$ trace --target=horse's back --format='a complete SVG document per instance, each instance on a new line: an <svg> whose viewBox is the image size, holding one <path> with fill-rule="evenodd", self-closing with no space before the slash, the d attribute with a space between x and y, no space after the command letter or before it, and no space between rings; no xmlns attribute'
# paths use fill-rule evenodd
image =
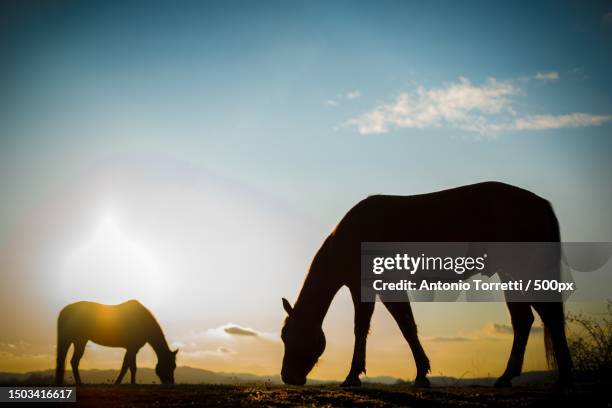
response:
<svg viewBox="0 0 612 408"><path fill-rule="evenodd" d="M361 242L368 241L520 241L542 241L555 240L555 232L558 228L556 219L548 201L524 189L499 182L485 182L431 193L408 196L378 195L371 196L361 201L348 212L337 227L335 234L345 238L352 238Z"/></svg>
<svg viewBox="0 0 612 408"><path fill-rule="evenodd" d="M134 299L117 305L109 305L86 301L75 302L64 307L58 316L58 335L73 339L90 340L102 345L123 347L130 343L140 343L142 337L153 324L154 319L150 312L139 302Z"/></svg>
<svg viewBox="0 0 612 408"><path fill-rule="evenodd" d="M80 301L72 303L66 306L60 311L59 320L72 319L78 317L86 318L95 315L109 315L119 313L142 313L148 310L137 300L130 300L119 304L111 305L88 301Z"/></svg>

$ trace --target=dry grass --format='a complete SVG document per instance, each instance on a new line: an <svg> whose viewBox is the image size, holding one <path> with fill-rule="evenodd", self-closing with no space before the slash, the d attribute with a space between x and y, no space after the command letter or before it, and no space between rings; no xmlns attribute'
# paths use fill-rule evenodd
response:
<svg viewBox="0 0 612 408"><path fill-rule="evenodd" d="M548 387L519 387L501 390L482 387L447 387L424 390L411 388L405 385L369 385L361 388L343 389L337 386L318 386L296 387L253 385L238 386L218 385L177 385L173 386L143 385L130 386L88 385L79 387L77 391L78 406L120 407L156 406L181 407L204 406L229 407L241 406L245 407L258 406L282 407L295 406L324 407L389 407L400 406L423 407L463 407L467 406L496 407L589 406L587 407L610 406L612 400L608 392L610 384L594 383L581 385L568 390L558 390Z"/></svg>

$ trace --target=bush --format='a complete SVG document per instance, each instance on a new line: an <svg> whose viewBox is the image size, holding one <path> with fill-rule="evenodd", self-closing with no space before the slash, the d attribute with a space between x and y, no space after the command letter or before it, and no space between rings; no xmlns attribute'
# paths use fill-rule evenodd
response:
<svg viewBox="0 0 612 408"><path fill-rule="evenodd" d="M609 375L612 370L612 301L608 300L607 305L607 311L602 318L598 318L581 314L574 314L568 313L567 320L578 327L580 333L574 333L569 337L568 342L575 370L579 372L588 373L595 373Z"/></svg>

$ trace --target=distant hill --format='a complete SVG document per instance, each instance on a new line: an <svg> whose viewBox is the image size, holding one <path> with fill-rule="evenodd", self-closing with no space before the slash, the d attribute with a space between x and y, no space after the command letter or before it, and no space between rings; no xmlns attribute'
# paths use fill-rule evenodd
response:
<svg viewBox="0 0 612 408"><path fill-rule="evenodd" d="M190 384L240 384L257 383L282 384L279 374L266 376L244 373L232 373L218 372L185 366L176 368L175 375L175 383ZM49 370L22 373L0 372L0 384L47 384L53 382L54 371ZM461 378L438 376L433 376L429 378L433 386L469 386L480 385L491 386L496 378L489 377L465 379ZM118 374L117 370L80 369L82 381L88 383L113 383ZM539 385L553 382L555 378L554 372L534 371L525 373L512 382L516 385ZM137 383L142 384L160 383L153 368L139 368L137 372ZM362 382L376 384L401 384L410 382L395 377L383 376L376 377L363 377ZM334 383L337 381L325 381L313 379L309 379L307 384L325 384ZM67 370L65 378L68 383L74 382L71 371ZM129 382L129 371L123 382Z"/></svg>
<svg viewBox="0 0 612 408"><path fill-rule="evenodd" d="M465 386L492 386L497 378L493 377L465 378L459 378L447 376L429 376L428 378L433 386L442 387ZM513 385L520 386L535 386L554 383L556 379L556 374L551 371L531 371L524 373L512 381ZM383 376L377 377L362 377L362 383L381 384L386 384L388 385L404 383L409 384L412 380L408 381L394 377Z"/></svg>
<svg viewBox="0 0 612 408"><path fill-rule="evenodd" d="M182 366L176 368L175 375L175 383L194 384L206 383L209 384L223 384L262 383L266 382L273 383L281 383L280 375L270 376L261 376L245 373L221 373L203 369ZM54 370L47 370L22 373L0 372L0 383L40 383L53 382L54 376ZM79 369L83 383L113 383L118 375L118 370ZM137 375L137 382L141 384L159 383L159 380L153 368L138 368ZM71 370L67 370L65 377L66 382L70 383L74 381ZM129 382L129 371L124 378L124 383Z"/></svg>
<svg viewBox="0 0 612 408"><path fill-rule="evenodd" d="M493 377L467 378L459 378L447 376L429 376L428 378L433 386L441 387L458 386L492 386L497 378ZM533 371L526 372L513 380L513 385L522 386L530 386L554 383L556 379L556 373L549 371ZM412 380L408 381L394 377L387 376L367 377L362 377L362 383L381 384L391 385L404 383L409 384Z"/></svg>

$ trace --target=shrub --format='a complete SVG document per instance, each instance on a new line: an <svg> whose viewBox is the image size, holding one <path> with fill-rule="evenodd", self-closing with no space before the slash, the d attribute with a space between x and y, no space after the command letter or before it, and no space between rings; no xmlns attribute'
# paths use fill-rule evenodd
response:
<svg viewBox="0 0 612 408"><path fill-rule="evenodd" d="M607 305L607 310L601 318L579 314L568 313L567 320L577 326L579 333L574 333L568 338L568 342L575 370L579 372L588 373L596 373L609 375L612 370L612 301L608 300Z"/></svg>

